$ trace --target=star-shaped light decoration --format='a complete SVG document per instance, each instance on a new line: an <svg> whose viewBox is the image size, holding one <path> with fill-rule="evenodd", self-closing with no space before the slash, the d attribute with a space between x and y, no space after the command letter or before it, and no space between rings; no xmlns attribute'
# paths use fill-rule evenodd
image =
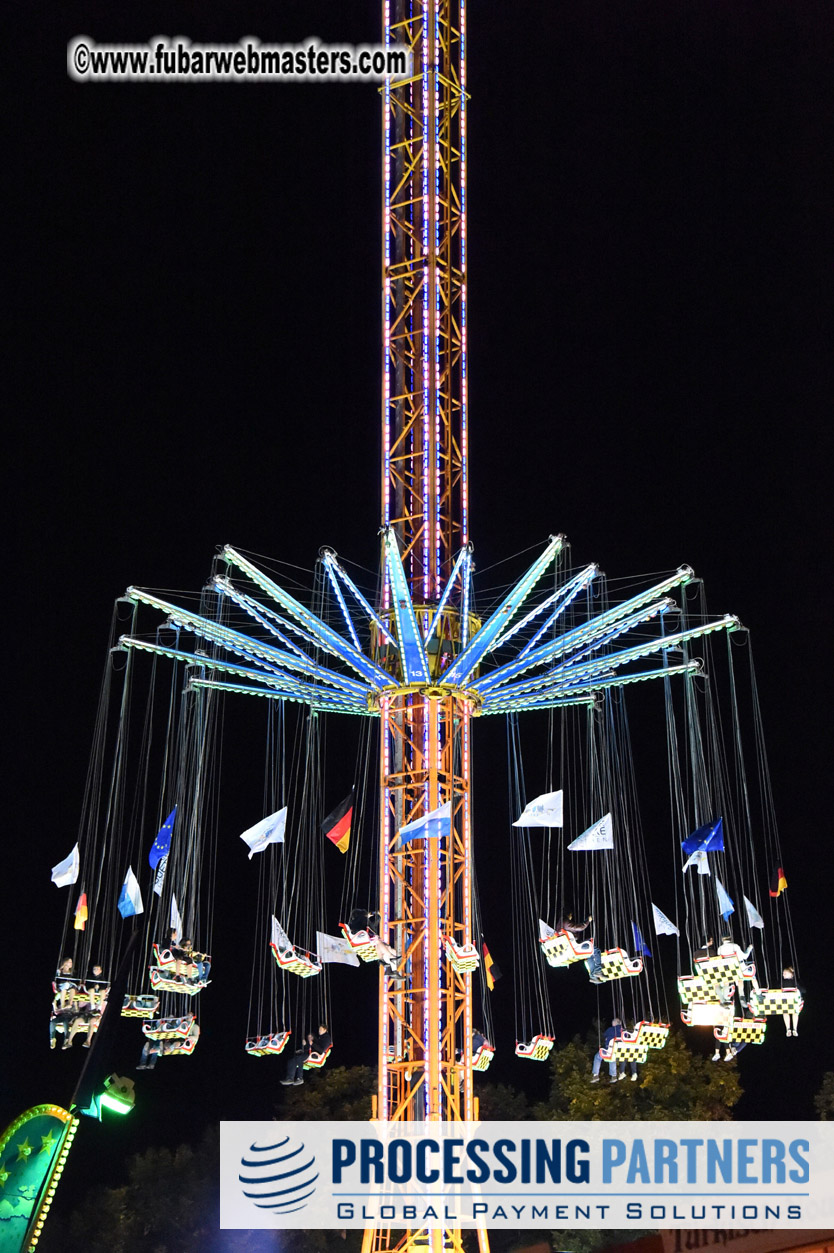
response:
<svg viewBox="0 0 834 1253"><path fill-rule="evenodd" d="M28 1136L24 1141L17 1144L18 1153L17 1160L18 1162L26 1160L31 1154L33 1150L33 1146L29 1145Z"/></svg>
<svg viewBox="0 0 834 1253"><path fill-rule="evenodd" d="M470 547L460 551L438 604L414 604L393 529L383 534L385 591L382 608L375 610L329 549L322 550L322 562L346 630L337 631L234 548L226 546L220 554L230 573L215 576L208 590L215 592L215 616L177 606L144 589L129 587L127 597L163 612L176 640L170 645L155 637L122 636L119 645L164 655L189 665L189 686L299 702L319 711L378 716L380 697L405 688L439 696L456 693L470 700L474 715L506 714L528 709L592 703L605 689L700 670L701 662L688 654L688 644L702 635L741 626L732 615L669 627L680 610L669 593L694 580L688 565L615 605L596 595L603 582L598 566L590 565L560 579L557 559L566 546L562 536L552 537L540 556L482 623L470 611L472 562ZM183 633L209 646L184 645Z"/></svg>
<svg viewBox="0 0 834 1253"><path fill-rule="evenodd" d="M0 1164L0 1188L4 1187L6 1182L10 1176L10 1172L6 1169L3 1164Z"/></svg>
<svg viewBox="0 0 834 1253"><path fill-rule="evenodd" d="M53 1150L56 1138L55 1133L50 1131L46 1134L41 1136L42 1144L39 1154L47 1153L51 1154Z"/></svg>

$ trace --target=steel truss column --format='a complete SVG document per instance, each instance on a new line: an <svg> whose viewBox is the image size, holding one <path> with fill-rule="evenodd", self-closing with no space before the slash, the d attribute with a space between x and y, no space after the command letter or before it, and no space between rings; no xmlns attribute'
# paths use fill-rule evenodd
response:
<svg viewBox="0 0 834 1253"><path fill-rule="evenodd" d="M412 77L384 87L383 425L382 522L396 531L416 599L436 600L455 553L468 541L466 325L465 146L466 120L464 37L465 8L461 0L385 0L385 44L408 49L412 55Z"/></svg>
<svg viewBox="0 0 834 1253"><path fill-rule="evenodd" d="M473 1117L471 1058L471 976L455 973L445 953L446 938L471 944L470 731L471 705L458 695L429 696L403 690L381 701L382 726L380 880L381 929L399 953L400 981L381 974L378 1117L384 1120L455 1121ZM400 842L400 827L449 801L453 802L451 836Z"/></svg>
<svg viewBox="0 0 834 1253"><path fill-rule="evenodd" d="M384 1121L457 1121L473 1119L471 974L457 974L447 956L444 943L448 937L460 945L472 943L471 844L471 702L461 695L430 689L423 692L405 688L381 699L380 846L380 932L398 951L401 980L380 972L380 1056L377 1116ZM409 1232L393 1245L386 1229L367 1230L365 1251L431 1247L436 1251L460 1248L460 1232ZM400 827L451 801L451 829L448 836L400 841Z"/></svg>

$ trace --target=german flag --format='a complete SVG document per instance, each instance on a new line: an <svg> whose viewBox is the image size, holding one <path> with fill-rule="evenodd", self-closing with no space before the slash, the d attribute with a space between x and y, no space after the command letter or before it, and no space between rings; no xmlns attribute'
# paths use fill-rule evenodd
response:
<svg viewBox="0 0 834 1253"><path fill-rule="evenodd" d="M325 818L322 824L322 831L324 836L333 843L342 854L346 853L349 846L353 809L353 791Z"/></svg>
<svg viewBox="0 0 834 1253"><path fill-rule="evenodd" d="M496 981L501 977L501 971L495 963L489 951L485 942L482 942L482 949L484 961L484 969L488 991L493 991Z"/></svg>
<svg viewBox="0 0 834 1253"><path fill-rule="evenodd" d="M780 866L775 871L771 880L769 895L774 898L778 897L788 886L784 871Z"/></svg>
<svg viewBox="0 0 834 1253"><path fill-rule="evenodd" d="M78 900L75 912L74 925L74 930L84 930L88 916L88 909L86 893L82 892Z"/></svg>

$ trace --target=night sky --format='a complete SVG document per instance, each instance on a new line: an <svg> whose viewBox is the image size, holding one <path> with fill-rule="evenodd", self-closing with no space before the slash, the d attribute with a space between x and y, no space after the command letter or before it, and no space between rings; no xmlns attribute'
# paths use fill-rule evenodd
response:
<svg viewBox="0 0 834 1253"><path fill-rule="evenodd" d="M828 1065L831 920L830 596L831 194L834 19L830 5L809 0L508 3L472 0L469 15L470 376L472 533L481 570L564 531L579 562L597 561L610 576L639 575L688 563L705 579L710 610L735 612L751 630L807 1006L796 1042L774 1027L772 1042L743 1054L741 1117L805 1118ZM65 43L77 33L112 42L183 33L197 40L378 41L377 0L107 4L78 0L70 7L14 0L12 142L7 181L14 211L4 266L13 278L6 449L7 782L3 863L5 1028L0 1045L0 1124L40 1100L69 1101L81 1056L48 1051L49 984L61 942L64 899L48 876L75 841L113 599L129 585L198 590L217 546L227 542L311 569L322 543L369 568L377 563L380 360L380 102L376 84L78 85L65 76ZM242 1055L248 987L245 958L234 977L218 947L198 1053L140 1078L137 1113L113 1130L86 1129L75 1152L94 1178L115 1178L126 1153L195 1134L207 1119L271 1116L278 1075ZM217 896L218 935L249 950L252 929L245 861L234 837L246 823L227 812L229 894ZM367 1022L335 1028L343 1062L372 1061L375 979L367 980ZM510 990L500 1079L535 1089L546 1077L512 1058ZM481 766L478 813L506 815L506 787ZM592 1001L556 1026L560 1041L589 1025ZM488 587L524 568L520 559L483 576ZM489 884L492 849L479 854ZM666 777L642 783L666 793Z"/></svg>

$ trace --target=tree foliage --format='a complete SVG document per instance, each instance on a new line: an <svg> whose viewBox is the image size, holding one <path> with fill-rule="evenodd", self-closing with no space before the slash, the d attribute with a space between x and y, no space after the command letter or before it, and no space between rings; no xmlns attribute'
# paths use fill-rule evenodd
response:
<svg viewBox="0 0 834 1253"><path fill-rule="evenodd" d="M818 1119L825 1121L834 1121L834 1072L828 1070L823 1076L821 1087L814 1098L814 1105Z"/></svg>
<svg viewBox="0 0 834 1253"><path fill-rule="evenodd" d="M275 1117L281 1120L307 1120L312 1121L357 1120L366 1121L371 1118L372 1108L371 1096L377 1089L377 1072L369 1066L354 1067L338 1067L315 1072L305 1072L305 1084L295 1087L285 1087L281 1089L283 1095L275 1106Z"/></svg>
<svg viewBox="0 0 834 1253"><path fill-rule="evenodd" d="M533 1107L532 1116L541 1120L576 1121L622 1120L729 1120L742 1092L735 1063L714 1062L691 1051L680 1033L672 1031L663 1050L649 1050L648 1061L638 1069L638 1082L625 1081L609 1084L605 1063L599 1084L591 1085L591 1062L598 1045L596 1034L590 1033L585 1043L578 1036L569 1044L553 1051L551 1058L552 1083L549 1100Z"/></svg>

